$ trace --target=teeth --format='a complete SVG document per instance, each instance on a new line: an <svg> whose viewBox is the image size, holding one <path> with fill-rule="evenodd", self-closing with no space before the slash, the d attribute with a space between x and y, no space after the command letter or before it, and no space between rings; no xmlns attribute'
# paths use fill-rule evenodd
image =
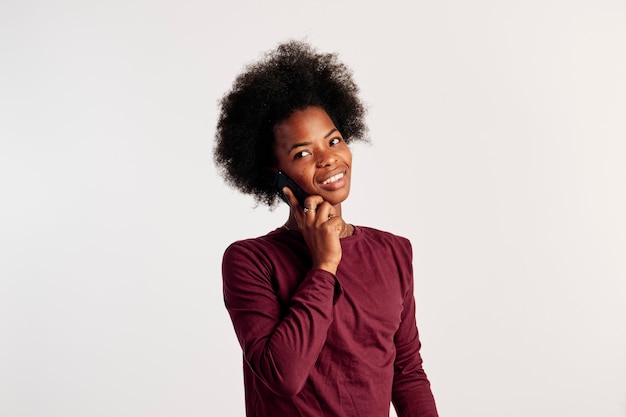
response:
<svg viewBox="0 0 626 417"><path fill-rule="evenodd" d="M327 184L332 183L342 178L343 178L344 174L342 173L338 173L340 174L337 174L324 181L323 184Z"/></svg>

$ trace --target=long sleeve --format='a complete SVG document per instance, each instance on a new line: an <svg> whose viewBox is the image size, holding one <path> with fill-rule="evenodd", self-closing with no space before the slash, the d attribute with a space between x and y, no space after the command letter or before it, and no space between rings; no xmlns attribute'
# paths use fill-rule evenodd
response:
<svg viewBox="0 0 626 417"><path fill-rule="evenodd" d="M387 414L392 400L400 417L438 417L428 381L422 369L415 315L415 301L413 294L412 250L408 239L375 229L355 226L353 235L341 239L342 259L335 275L323 270L312 269L310 252L301 233L278 229L260 237L238 241L229 246L224 254L222 267L224 300L243 352L243 371L245 391L246 415L250 417L318 417L324 415L336 417L379 417Z"/></svg>
<svg viewBox="0 0 626 417"><path fill-rule="evenodd" d="M244 354L244 358L254 374L274 393L284 396L294 396L303 388L325 342L329 325L333 319L333 307L338 287L336 277L327 271L319 270L311 270L303 277L298 277L294 280L299 282L294 293L287 302L281 302L272 281L272 264L264 257L246 245L234 244L225 252L223 260L223 277L224 299Z"/></svg>
<svg viewBox="0 0 626 417"><path fill-rule="evenodd" d="M394 365L394 377L392 393L392 401L399 417L437 417L438 415L430 384L422 367L422 359L420 353L421 344L416 323L416 312L412 268L410 268L410 284L404 298L402 315L400 326L395 336L396 352L396 359Z"/></svg>

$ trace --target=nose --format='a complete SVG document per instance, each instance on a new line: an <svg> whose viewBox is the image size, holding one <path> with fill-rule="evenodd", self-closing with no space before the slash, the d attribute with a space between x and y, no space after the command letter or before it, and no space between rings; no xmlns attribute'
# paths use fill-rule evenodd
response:
<svg viewBox="0 0 626 417"><path fill-rule="evenodd" d="M319 157L317 162L317 166L320 168L332 166L334 165L336 161L336 157L335 153L331 150L326 150L319 153Z"/></svg>

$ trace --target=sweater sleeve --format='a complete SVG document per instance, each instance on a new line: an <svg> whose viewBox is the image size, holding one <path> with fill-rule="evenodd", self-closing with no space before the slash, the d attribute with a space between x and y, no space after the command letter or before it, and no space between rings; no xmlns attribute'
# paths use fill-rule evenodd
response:
<svg viewBox="0 0 626 417"><path fill-rule="evenodd" d="M231 317L237 337L242 348L245 360L255 375L272 391L281 396L294 396L303 388L325 342L328 328L333 320L333 307L339 285L334 275L324 270L310 270L302 280L288 306L282 305L279 301L272 283L272 269L251 247L235 244L229 247L224 255L222 268L224 297L226 307Z"/></svg>
<svg viewBox="0 0 626 417"><path fill-rule="evenodd" d="M404 300L400 326L395 336L396 356L394 367L394 379L392 391L392 401L399 417L437 417L438 415L434 399L427 376L422 367L422 359L420 353L421 344L419 338L416 322L416 313L411 249L409 244L408 250L409 262L408 270L406 272L409 281Z"/></svg>

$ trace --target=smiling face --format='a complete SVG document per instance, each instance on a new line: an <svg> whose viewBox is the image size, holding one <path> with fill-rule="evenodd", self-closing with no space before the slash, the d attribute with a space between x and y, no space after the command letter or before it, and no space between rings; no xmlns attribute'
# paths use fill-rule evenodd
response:
<svg viewBox="0 0 626 417"><path fill-rule="evenodd" d="M303 110L297 110L289 117L274 127L275 147L275 153L277 161L277 169L282 170L291 178L307 193L313 195L319 195L333 205L340 204L349 196L352 155L342 136L326 112L320 107L308 107Z"/></svg>

